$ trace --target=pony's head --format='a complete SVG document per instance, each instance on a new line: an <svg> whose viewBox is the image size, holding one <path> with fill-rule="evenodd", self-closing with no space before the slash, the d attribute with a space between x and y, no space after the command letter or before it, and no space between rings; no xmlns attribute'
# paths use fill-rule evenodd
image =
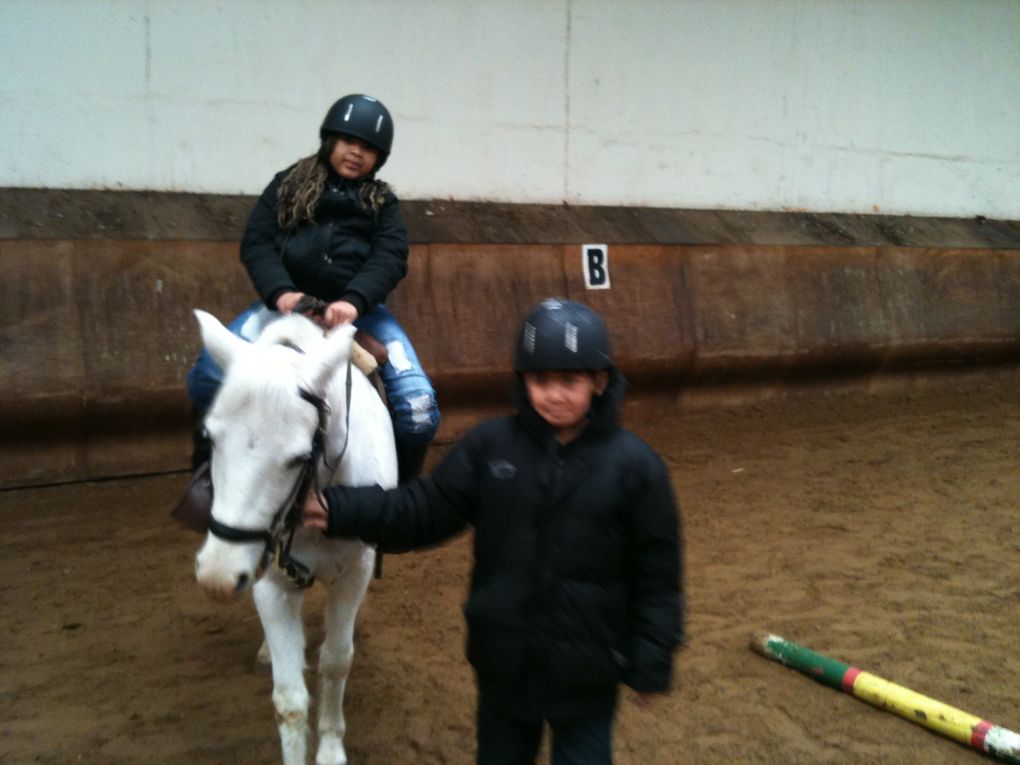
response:
<svg viewBox="0 0 1020 765"><path fill-rule="evenodd" d="M320 424L319 411L311 399L327 400L335 372L349 359L354 329L349 326L339 327L325 337L315 324L301 316L290 315L268 326L253 344L237 337L207 312L196 311L204 345L224 371L224 381L204 422L212 443L211 469L213 486L212 529L196 558L196 575L199 583L215 600L236 600L261 574L266 561L267 537L282 523L310 454Z"/></svg>

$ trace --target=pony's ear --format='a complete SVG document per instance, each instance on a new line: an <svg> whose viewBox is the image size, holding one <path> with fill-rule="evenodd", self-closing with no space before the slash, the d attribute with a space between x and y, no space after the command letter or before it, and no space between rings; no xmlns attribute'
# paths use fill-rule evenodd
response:
<svg viewBox="0 0 1020 765"><path fill-rule="evenodd" d="M247 345L246 341L235 336L214 317L210 314L204 311L196 309L194 313L199 323L204 346L216 362L225 370L229 367L236 354Z"/></svg>
<svg viewBox="0 0 1020 765"><path fill-rule="evenodd" d="M322 395L325 391L326 385L341 364L350 358L351 346L356 329L352 324L338 326L332 329L326 337L326 341L312 360L308 383L316 393Z"/></svg>

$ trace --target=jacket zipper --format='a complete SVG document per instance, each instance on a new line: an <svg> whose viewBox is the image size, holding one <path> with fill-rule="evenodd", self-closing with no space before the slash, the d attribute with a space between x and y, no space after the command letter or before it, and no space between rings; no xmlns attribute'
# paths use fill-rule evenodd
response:
<svg viewBox="0 0 1020 765"><path fill-rule="evenodd" d="M332 258L330 252L330 248L332 237L332 233L334 225L334 221L329 221L324 228L323 240L323 247L322 258L324 262L332 263Z"/></svg>

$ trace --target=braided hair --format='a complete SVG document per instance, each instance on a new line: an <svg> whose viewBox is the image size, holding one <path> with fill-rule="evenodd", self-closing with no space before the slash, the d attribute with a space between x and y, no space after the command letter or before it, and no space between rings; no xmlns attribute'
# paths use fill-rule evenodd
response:
<svg viewBox="0 0 1020 765"><path fill-rule="evenodd" d="M277 219L280 227L291 231L304 221L313 222L316 208L326 183L331 155L338 139L337 135L329 135L324 139L317 152L298 161L284 179L279 188L277 206ZM370 177L359 184L358 195L360 202L366 209L371 210L376 219L391 189L388 183Z"/></svg>

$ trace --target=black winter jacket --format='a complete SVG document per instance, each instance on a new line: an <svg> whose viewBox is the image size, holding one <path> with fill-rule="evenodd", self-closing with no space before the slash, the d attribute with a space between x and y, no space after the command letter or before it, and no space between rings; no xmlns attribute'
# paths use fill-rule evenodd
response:
<svg viewBox="0 0 1020 765"><path fill-rule="evenodd" d="M275 309L275 300L283 291L299 291L329 302L343 299L353 303L361 315L386 299L389 293L407 273L408 250L406 229L396 196L389 192L377 216L360 201L358 193L363 181L346 180L331 171L316 209L314 223L305 222L289 232L280 228L277 219L277 200L279 188L289 169L277 174L263 192L249 217L241 243L241 258L256 289L269 308Z"/></svg>
<svg viewBox="0 0 1020 765"><path fill-rule="evenodd" d="M473 573L465 612L468 625L468 657L483 681L513 688L527 676L531 697L543 698L548 715L574 713L587 702L611 699L620 681L641 692L665 691L670 686L673 650L682 642L681 547L679 520L667 470L659 458L640 438L617 425L617 412L626 384L615 370L605 394L595 399L587 427L577 439L563 446L528 402L520 382L516 393L517 415L485 422L465 436L431 475L397 489L333 487L326 491L330 535L357 536L388 548L409 549L438 543L470 525L475 528Z"/></svg>

